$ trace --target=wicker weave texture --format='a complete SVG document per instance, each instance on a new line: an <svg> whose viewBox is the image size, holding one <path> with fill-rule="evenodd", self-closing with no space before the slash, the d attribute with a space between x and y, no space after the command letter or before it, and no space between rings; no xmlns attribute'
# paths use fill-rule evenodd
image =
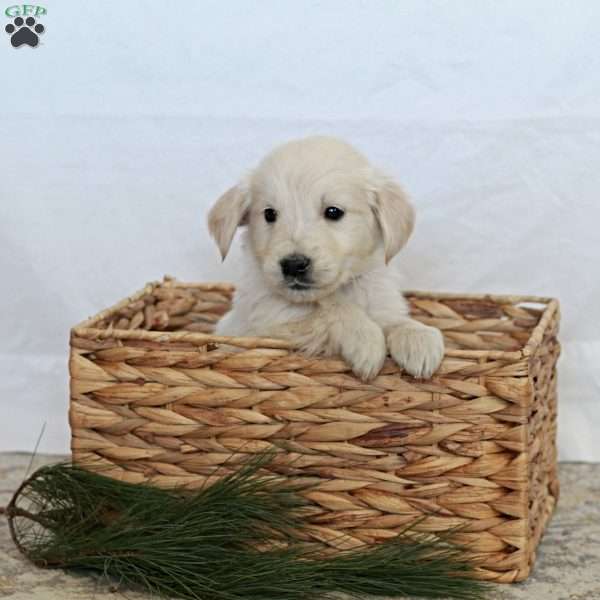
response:
<svg viewBox="0 0 600 600"><path fill-rule="evenodd" d="M271 470L281 474L305 478L316 486L306 493L312 504L310 536L330 546L348 548L389 538L419 517L419 530L435 533L460 526L456 540L468 546L479 565L478 576L500 582L520 581L529 575L537 545L557 500L556 447L556 380L558 303L549 298L408 293L414 317L443 330L447 347L445 359L432 380L418 380L405 375L390 359L374 382L360 382L341 359L300 357L285 341L262 338L222 338L210 335L215 323L230 307L234 288L226 284L187 284L167 280L147 288L71 330L71 416L73 460L122 480L195 488L233 470L251 454L269 449L277 452Z"/></svg>

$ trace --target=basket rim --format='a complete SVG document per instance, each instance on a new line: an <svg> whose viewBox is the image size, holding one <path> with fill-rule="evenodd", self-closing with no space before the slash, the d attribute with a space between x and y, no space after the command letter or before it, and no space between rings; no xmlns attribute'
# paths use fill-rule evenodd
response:
<svg viewBox="0 0 600 600"><path fill-rule="evenodd" d="M111 338L122 340L150 341L161 343L177 342L197 345L222 344L248 349L270 349L295 350L292 343L281 339L262 337L235 337L183 331L150 331L138 329L133 330L112 328L101 329L93 326L98 322L153 291L157 287L177 287L201 289L207 291L223 291L231 293L235 292L235 286L229 283L219 282L185 282L166 276L162 281L153 281L148 283L140 290L72 327L70 331L71 335L86 339L100 340ZM531 303L545 305L539 321L532 331L526 344L519 350L506 351L502 350L484 350L446 349L444 356L448 358L465 358L515 361L532 355L540 345L545 331L552 317L560 309L557 298L529 295L487 294L451 292L439 292L416 290L403 291L404 296L439 300L448 299L481 300L494 302L500 304Z"/></svg>

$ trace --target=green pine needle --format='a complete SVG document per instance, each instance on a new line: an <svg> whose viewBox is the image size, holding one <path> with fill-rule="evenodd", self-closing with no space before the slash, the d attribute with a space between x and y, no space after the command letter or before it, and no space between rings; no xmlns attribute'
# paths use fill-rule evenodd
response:
<svg viewBox="0 0 600 600"><path fill-rule="evenodd" d="M193 600L305 600L330 597L340 591L352 597L409 595L428 598L482 599L486 585L472 578L474 568L465 558L465 552L444 539L409 531L383 544L324 555L322 547L304 542L306 500L298 493L307 486L261 472L273 457L267 453L251 460L235 473L195 492L161 490L145 485L123 483L66 463L41 468L24 482L6 509L14 541L24 555L39 566L94 570L127 585L139 585L154 593Z"/></svg>

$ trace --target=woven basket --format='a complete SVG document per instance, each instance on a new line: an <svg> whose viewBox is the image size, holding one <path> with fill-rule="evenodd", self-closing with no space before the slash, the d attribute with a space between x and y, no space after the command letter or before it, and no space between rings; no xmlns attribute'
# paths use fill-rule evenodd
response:
<svg viewBox="0 0 600 600"><path fill-rule="evenodd" d="M72 329L70 358L72 450L74 461L125 481L194 488L234 469L251 454L268 449L278 452L271 469L282 474L305 477L319 485L307 494L312 504L310 536L326 544L345 549L390 538L420 516L419 530L435 533L461 526L455 540L468 545L478 563L478 576L499 582L520 581L530 573L537 545L557 500L556 447L556 379L558 302L549 298L408 293L414 318L443 330L447 347L443 363L432 380L418 380L405 375L390 359L374 382L364 383L353 376L344 361L328 358L310 359L294 353L285 341L262 338L219 338L210 334L216 322L229 310L234 288L226 284L185 284L170 279L149 285L140 292ZM243 350L234 353L220 347L223 342Z"/></svg>

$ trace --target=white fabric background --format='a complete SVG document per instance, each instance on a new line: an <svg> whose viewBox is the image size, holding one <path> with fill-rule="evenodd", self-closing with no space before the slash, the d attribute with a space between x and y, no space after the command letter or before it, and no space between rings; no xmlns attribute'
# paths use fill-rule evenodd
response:
<svg viewBox="0 0 600 600"><path fill-rule="evenodd" d="M600 64L597 41L600 3L591 1L361 2L355 0L167 3L136 0L89 2L47 1L46 32L39 48L12 48L4 31L0 40L0 450L31 450L44 422L48 424L40 451L68 450L66 359L69 327L165 273L192 280L232 279L236 254L221 267L203 222L209 204L275 144L293 137L320 132L345 137L406 185L418 208L418 228L399 262L410 288L554 295L562 300L564 349L560 364L560 452L563 459L600 460L600 386L599 251L600 189Z"/></svg>

